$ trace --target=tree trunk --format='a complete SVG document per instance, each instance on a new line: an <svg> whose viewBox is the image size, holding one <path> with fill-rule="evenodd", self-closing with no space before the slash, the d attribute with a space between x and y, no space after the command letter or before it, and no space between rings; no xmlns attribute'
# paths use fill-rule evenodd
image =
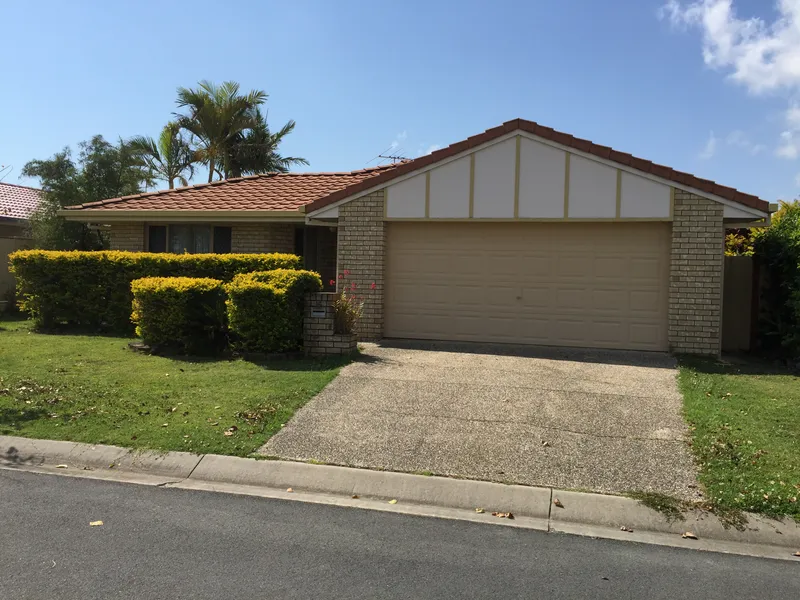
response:
<svg viewBox="0 0 800 600"><path fill-rule="evenodd" d="M209 162L209 170L208 183L210 183L213 181L213 177L215 170L215 161L212 157Z"/></svg>

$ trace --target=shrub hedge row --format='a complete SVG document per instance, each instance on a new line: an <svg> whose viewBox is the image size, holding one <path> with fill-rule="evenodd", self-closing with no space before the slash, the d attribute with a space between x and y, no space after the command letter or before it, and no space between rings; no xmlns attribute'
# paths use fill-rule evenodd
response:
<svg viewBox="0 0 800 600"><path fill-rule="evenodd" d="M270 271L238 275L226 286L228 322L233 346L240 350L251 352L273 353L300 349L303 341L303 315L305 294L322 290L321 278L316 272L297 270L278 269Z"/></svg>
<svg viewBox="0 0 800 600"><path fill-rule="evenodd" d="M134 280L131 285L133 298L131 320L136 324L136 332L149 346L164 348L188 354L215 354L226 346L226 316L224 283L219 280L208 278L169 277L150 277Z"/></svg>
<svg viewBox="0 0 800 600"><path fill-rule="evenodd" d="M148 277L195 277L231 281L237 274L278 269L298 269L302 266L300 257L288 254L181 254L105 251L98 252L25 250L10 254L10 266L16 277L22 308L29 312L37 327L50 328L56 325L66 325L94 331L131 332L132 280Z"/></svg>

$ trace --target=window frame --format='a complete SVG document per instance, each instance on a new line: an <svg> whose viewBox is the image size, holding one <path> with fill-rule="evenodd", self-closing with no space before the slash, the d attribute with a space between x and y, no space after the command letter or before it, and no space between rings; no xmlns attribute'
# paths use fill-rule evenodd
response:
<svg viewBox="0 0 800 600"><path fill-rule="evenodd" d="M206 222L176 222L172 223L166 222L147 222L145 225L145 233L144 240L145 252L151 252L150 247L150 227L166 227L166 249L164 253L171 253L170 246L171 226L187 226L191 228L198 227L210 227L210 239L209 243L210 253L217 254L227 254L214 252L215 232L215 228L220 227L226 227L231 229L231 249L228 253L233 253L233 227L230 225L223 225ZM161 252L152 252L156 254Z"/></svg>

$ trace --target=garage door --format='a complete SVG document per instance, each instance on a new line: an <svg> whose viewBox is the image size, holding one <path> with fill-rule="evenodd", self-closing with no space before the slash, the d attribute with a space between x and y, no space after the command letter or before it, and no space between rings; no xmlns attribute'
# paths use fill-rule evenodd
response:
<svg viewBox="0 0 800 600"><path fill-rule="evenodd" d="M384 336L399 338L478 341L624 349L666 350L670 224L664 223L427 223L396 222L387 224L387 260Z"/></svg>

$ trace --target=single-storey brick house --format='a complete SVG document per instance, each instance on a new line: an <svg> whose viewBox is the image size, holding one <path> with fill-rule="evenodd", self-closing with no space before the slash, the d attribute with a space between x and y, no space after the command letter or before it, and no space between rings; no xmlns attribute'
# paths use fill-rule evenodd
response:
<svg viewBox="0 0 800 600"><path fill-rule="evenodd" d="M346 173L274 174L246 177L70 207L62 213L69 219L109 225L112 248L138 251L297 252L329 282L345 269L367 299L360 332L363 339L398 338L477 341L718 354L720 350L724 228L729 225L768 221L771 206L760 198L523 120L514 120L431 154L394 165Z"/></svg>
<svg viewBox="0 0 800 600"><path fill-rule="evenodd" d="M8 268L8 254L30 245L32 241L30 231L30 218L37 208L40 202L42 192L38 189L14 184L0 183L0 262L0 302L7 301L13 293L15 285L14 279Z"/></svg>

